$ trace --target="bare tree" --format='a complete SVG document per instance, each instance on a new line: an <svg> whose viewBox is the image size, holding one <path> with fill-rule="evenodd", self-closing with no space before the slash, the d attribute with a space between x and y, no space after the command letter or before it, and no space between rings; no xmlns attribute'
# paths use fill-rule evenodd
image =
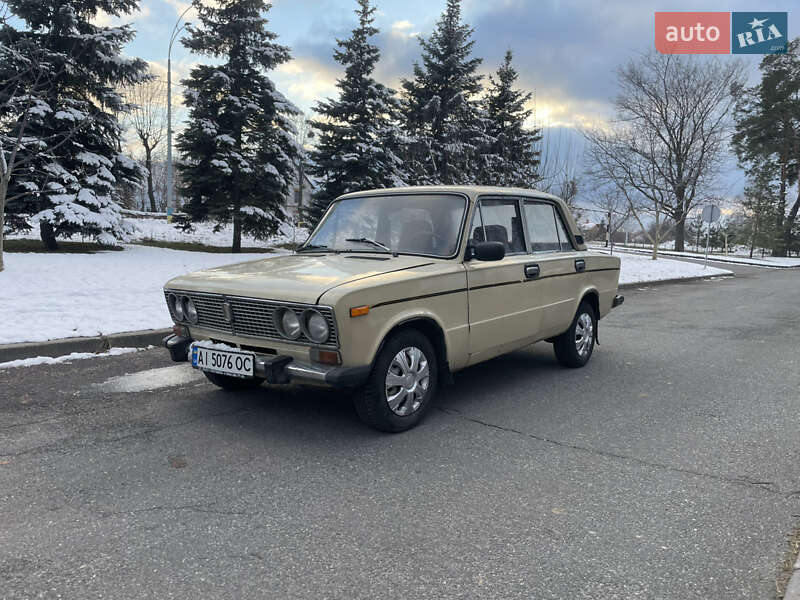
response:
<svg viewBox="0 0 800 600"><path fill-rule="evenodd" d="M134 131L144 152L144 165L147 170L147 192L151 212L156 212L157 208L154 187L153 161L156 150L166 137L167 117L166 98L167 94L166 83L162 78L153 77L141 83L131 86L124 90L127 101L135 106L126 119L127 125Z"/></svg>
<svg viewBox="0 0 800 600"><path fill-rule="evenodd" d="M620 177L631 193L634 189L640 197L637 202L646 198L648 210L657 213L659 220L669 216L675 223L675 250L684 251L685 220L690 211L708 195L718 175L731 131L729 118L734 102L730 90L743 80L743 65L740 61L701 60L694 56L668 55L649 52L618 69L617 76L620 91L615 101L617 119L611 123L609 132L591 131L587 136L593 152L606 157L605 167L615 163L613 170L606 169L606 177ZM628 165L609 157L609 151L621 153Z"/></svg>
<svg viewBox="0 0 800 600"><path fill-rule="evenodd" d="M658 155L659 142L656 134L651 131L640 131L626 124L617 124L611 131L605 131L597 129L583 131L588 142L587 155L590 165L589 172L595 182L614 190L625 200L629 213L636 221L653 246L652 259L657 259L659 246L669 229L668 216L665 212L671 191L664 181L659 168L651 159Z"/></svg>
<svg viewBox="0 0 800 600"><path fill-rule="evenodd" d="M631 205L623 193L615 187L608 186L597 191L595 204L602 210L605 221L606 219L607 235L606 241L613 255L614 235L625 227L629 221L632 213Z"/></svg>

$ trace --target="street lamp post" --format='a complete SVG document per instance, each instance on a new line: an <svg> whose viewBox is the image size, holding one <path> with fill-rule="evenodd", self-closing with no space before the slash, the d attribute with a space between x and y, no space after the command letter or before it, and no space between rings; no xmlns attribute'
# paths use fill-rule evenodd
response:
<svg viewBox="0 0 800 600"><path fill-rule="evenodd" d="M167 181L167 221L171 222L174 209L174 190L172 156L172 125L171 78L171 50L174 42L178 37L181 32L189 23L183 23L181 26L181 21L188 10L192 8L190 4L180 15L173 28L170 38L168 49L167 92Z"/></svg>

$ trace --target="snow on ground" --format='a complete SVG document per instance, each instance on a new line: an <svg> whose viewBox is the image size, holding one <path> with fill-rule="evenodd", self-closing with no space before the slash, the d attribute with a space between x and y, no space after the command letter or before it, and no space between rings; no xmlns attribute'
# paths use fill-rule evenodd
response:
<svg viewBox="0 0 800 600"><path fill-rule="evenodd" d="M213 223L196 223L191 232L184 232L177 228L174 223L168 223L165 218L156 218L144 216L152 213L144 213L132 211L126 211L126 221L134 226L134 233L129 241L133 243L150 240L172 242L196 243L211 246L230 247L232 243L232 225L223 226L219 231L214 231L215 227ZM260 241L248 235L242 235L242 247L270 247L294 242L301 243L307 239L309 233L307 229L302 227L295 227L289 223L283 223L279 234L267 240ZM11 239L39 239L38 227L34 227L26 233L18 233L7 237ZM70 241L93 241L75 235Z"/></svg>
<svg viewBox="0 0 800 600"><path fill-rule="evenodd" d="M196 223L192 232L182 232L172 224L163 219L141 218L127 219L135 225L136 230L131 241L153 240L175 242L199 243L212 246L230 246L232 242L232 226L228 225L215 232L213 223ZM258 247L273 246L295 242L304 242L308 236L308 231L304 228L296 228L289 224L283 224L280 234L265 241L259 241L247 235L242 235L242 247Z"/></svg>
<svg viewBox="0 0 800 600"><path fill-rule="evenodd" d="M146 348L138 348L116 347L102 353L85 353L76 352L66 355L58 357L41 356L4 362L0 363L0 369L19 367L26 367L44 364L51 364L68 363L76 360L119 355L137 352Z"/></svg>
<svg viewBox="0 0 800 600"><path fill-rule="evenodd" d="M700 264L663 258L653 261L649 256L623 253L615 253L621 260L620 284L629 284L642 283L707 276L709 277L727 275L732 275L732 271L709 266L705 268Z"/></svg>
<svg viewBox="0 0 800 600"><path fill-rule="evenodd" d="M236 256L229 254L178 251L160 248L130 245L123 251L111 251L92 254L5 253L5 269L0 275L0 344L105 334L172 326L162 291L164 283L172 277L194 270L269 257L276 254L247 254Z"/></svg>
<svg viewBox="0 0 800 600"><path fill-rule="evenodd" d="M153 247L130 245L123 250L92 254L6 253L6 268L0 275L0 344L106 334L135 330L165 328L172 325L162 293L164 283L174 276L199 269L269 257L276 254L249 254L238 256L227 254L178 251ZM618 254L622 261L620 283L632 283L701 276L730 275L730 271L694 263L665 259L653 261L646 256L630 254Z"/></svg>
<svg viewBox="0 0 800 600"><path fill-rule="evenodd" d="M713 254L709 253L708 261L723 262L735 264L744 264L758 266L787 268L788 267L800 267L800 257L776 257L766 256L763 258L756 256L750 259L748 255L718 254ZM705 255L692 252L679 252L672 250L659 249L659 256L667 256L684 257L699 260L703 259ZM651 252L651 248L636 248L615 246L615 252L645 254L649 256ZM602 246L589 248L593 250L607 250Z"/></svg>

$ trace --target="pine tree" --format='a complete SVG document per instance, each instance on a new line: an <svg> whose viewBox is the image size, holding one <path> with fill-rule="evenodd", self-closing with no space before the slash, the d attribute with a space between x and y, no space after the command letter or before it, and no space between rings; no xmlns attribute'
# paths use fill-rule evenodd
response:
<svg viewBox="0 0 800 600"><path fill-rule="evenodd" d="M414 63L414 78L402 82L402 93L405 101L404 124L408 140L404 156L414 184L470 184L476 182L480 156L480 148L489 141L484 133L485 117L476 96L481 90L482 76L476 73L482 59L470 56L475 42L472 38L473 28L461 22L461 0L447 0L447 6L429 39L419 38L422 49L422 63Z"/></svg>
<svg viewBox="0 0 800 600"><path fill-rule="evenodd" d="M754 87L737 89L736 122L736 132L733 137L733 146L741 163L753 178L758 177L757 171L765 165L772 168L772 179L779 181L778 206L775 215L776 234L772 246L772 253L776 256L785 256L792 239L792 231L800 213L800 192L793 202L787 200L787 194L800 178L800 89L800 37L789 42L786 54L765 55L760 65L762 76L761 82Z"/></svg>
<svg viewBox="0 0 800 600"><path fill-rule="evenodd" d="M214 64L196 66L182 83L186 86L185 103L189 110L189 120L177 143L183 160L179 166L182 182L181 190L186 200L183 208L192 222L212 220L219 225L233 222L232 252L240 252L242 232L262 240L276 233L285 216L283 209L290 193L299 149L294 138L295 129L290 119L300 112L277 89L266 73L290 59L289 49L275 42L277 35L267 30L265 14L271 6L263 0L221 0L211 5L195 0L194 5L199 14L201 26L188 28L191 35L182 43L191 50L214 59Z"/></svg>
<svg viewBox="0 0 800 600"><path fill-rule="evenodd" d="M519 75L512 65L513 53L508 49L503 62L496 73L497 79L489 76L489 86L484 102L487 121L486 134L490 141L483 154L483 163L480 176L480 183L491 185L519 187L531 187L538 178L539 153L535 146L541 138L539 129L527 129L525 122L533 112L524 106L532 99L532 94L515 88Z"/></svg>
<svg viewBox="0 0 800 600"><path fill-rule="evenodd" d="M113 196L116 184L125 181L139 185L143 175L141 167L118 151L121 131L116 116L131 109L115 89L142 81L146 67L145 61L123 57L121 49L135 37L130 26L101 27L91 22L100 10L117 17L129 14L137 8L138 0L8 0L8 6L24 25L20 30L5 24L2 33L6 52L0 62L0 132L5 162L13 155L18 168L9 181L6 209L7 227L13 230L28 230L31 222L39 222L41 239L48 249L57 249L57 238L77 234L95 237L99 243L110 244L131 232Z"/></svg>
<svg viewBox="0 0 800 600"><path fill-rule="evenodd" d="M311 156L311 172L321 180L321 187L315 195L314 202L307 215L311 222L316 223L334 198L348 192L373 188L399 186L404 184L401 160L395 153L400 134L397 124L399 117L399 102L394 96L395 92L376 82L372 75L380 56L379 49L369 40L380 31L373 25L375 9L368 0L357 0L359 8L355 12L358 17L358 25L347 40L337 40L338 49L334 52L334 59L345 67L345 75L336 82L340 97L317 103L314 111L323 118L313 121L312 125L318 133L318 142Z"/></svg>

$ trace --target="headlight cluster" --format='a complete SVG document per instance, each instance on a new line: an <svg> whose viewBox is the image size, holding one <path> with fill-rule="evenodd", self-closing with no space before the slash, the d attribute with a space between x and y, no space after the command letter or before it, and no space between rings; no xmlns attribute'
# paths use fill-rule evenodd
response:
<svg viewBox="0 0 800 600"><path fill-rule="evenodd" d="M275 327L282 336L290 340L297 340L302 333L312 342L320 344L324 343L330 338L330 329L326 319L319 311L312 309L308 309L299 313L289 308L283 307L276 309L273 316Z"/></svg>
<svg viewBox="0 0 800 600"><path fill-rule="evenodd" d="M178 321L187 321L193 324L197 324L199 317L195 304L188 296L179 296L175 294L170 294L168 297L169 305Z"/></svg>

